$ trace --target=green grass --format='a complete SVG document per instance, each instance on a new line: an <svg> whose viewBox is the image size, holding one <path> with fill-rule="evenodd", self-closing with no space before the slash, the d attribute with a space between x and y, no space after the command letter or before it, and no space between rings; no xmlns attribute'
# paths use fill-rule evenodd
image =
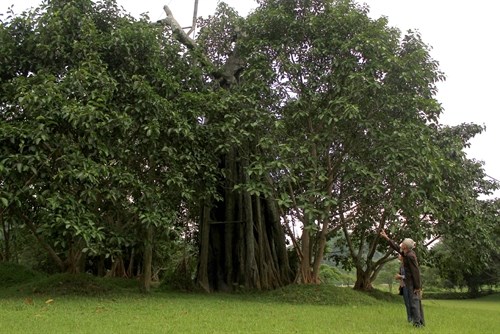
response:
<svg viewBox="0 0 500 334"><path fill-rule="evenodd" d="M378 291L371 293L360 293L348 288L341 288L330 286L291 286L273 291L260 293L214 294L169 292L157 289L147 296L137 292L136 282L119 280L99 279L85 275L78 275L72 285L71 276L57 275L47 278L36 277L31 281L16 285L3 286L0 290L0 333L11 333L342 333L494 333L500 330L500 294L473 300L424 300L424 306L427 325L424 329L415 329L405 322L405 311L401 297Z"/></svg>

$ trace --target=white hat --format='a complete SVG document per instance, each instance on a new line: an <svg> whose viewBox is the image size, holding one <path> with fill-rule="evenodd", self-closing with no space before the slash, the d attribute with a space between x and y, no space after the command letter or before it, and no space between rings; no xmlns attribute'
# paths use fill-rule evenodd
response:
<svg viewBox="0 0 500 334"><path fill-rule="evenodd" d="M406 246L407 248L411 250L412 249L415 247L415 243L412 239L408 238L405 238L402 242L402 244Z"/></svg>

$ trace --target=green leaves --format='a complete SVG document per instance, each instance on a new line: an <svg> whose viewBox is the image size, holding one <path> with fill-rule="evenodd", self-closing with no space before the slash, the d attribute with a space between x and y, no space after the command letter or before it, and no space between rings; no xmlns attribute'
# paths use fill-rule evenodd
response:
<svg viewBox="0 0 500 334"><path fill-rule="evenodd" d="M2 184L1 201L3 218L18 221L27 220L35 224L35 230L62 254L73 246L96 255L112 253L139 240L143 225L168 226L174 223L178 208L184 200L194 200L215 188L209 176L217 172L214 151L223 141L214 139L198 120L206 110L216 110L221 103L216 96L200 85L201 71L192 65L178 44L157 27L145 21L137 21L121 12L113 1L98 4L85 0L67 2L53 1L44 5L43 9L28 13L1 24L0 74L0 177ZM207 182L200 181L201 176L206 177Z"/></svg>

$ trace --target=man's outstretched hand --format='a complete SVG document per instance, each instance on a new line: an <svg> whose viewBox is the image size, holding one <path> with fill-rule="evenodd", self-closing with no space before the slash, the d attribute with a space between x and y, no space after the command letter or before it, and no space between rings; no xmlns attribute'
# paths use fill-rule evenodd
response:
<svg viewBox="0 0 500 334"><path fill-rule="evenodd" d="M387 240L389 239L385 231L383 230L382 229L379 233L380 236Z"/></svg>

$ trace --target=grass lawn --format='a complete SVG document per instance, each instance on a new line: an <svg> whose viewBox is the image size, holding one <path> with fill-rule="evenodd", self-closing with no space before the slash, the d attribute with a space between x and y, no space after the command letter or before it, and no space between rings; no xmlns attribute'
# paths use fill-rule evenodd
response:
<svg viewBox="0 0 500 334"><path fill-rule="evenodd" d="M271 292L247 294L211 294L170 292L157 289L148 295L142 295L126 285L110 287L93 278L85 286L86 279L77 280L77 284L72 283L73 290L68 289L69 284L65 275L44 281L39 279L34 283L0 289L0 333L14 333L409 333L417 332L438 333L500 333L500 295L496 294L473 300L424 300L424 308L427 326L421 329L416 329L407 324L403 302L400 297L381 292L367 294L354 291L349 288L341 288L330 286L292 286Z"/></svg>

